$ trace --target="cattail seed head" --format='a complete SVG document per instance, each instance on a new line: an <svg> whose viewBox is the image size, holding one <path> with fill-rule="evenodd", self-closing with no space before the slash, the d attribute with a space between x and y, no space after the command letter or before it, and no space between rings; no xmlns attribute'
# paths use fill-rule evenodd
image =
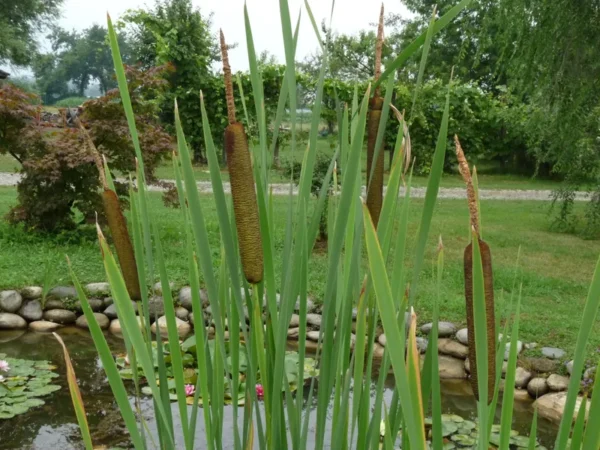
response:
<svg viewBox="0 0 600 450"><path fill-rule="evenodd" d="M263 260L261 235L255 187L247 138L242 124L238 122L226 126L224 140L230 179L232 198L243 271L248 283L256 284L263 280Z"/></svg>

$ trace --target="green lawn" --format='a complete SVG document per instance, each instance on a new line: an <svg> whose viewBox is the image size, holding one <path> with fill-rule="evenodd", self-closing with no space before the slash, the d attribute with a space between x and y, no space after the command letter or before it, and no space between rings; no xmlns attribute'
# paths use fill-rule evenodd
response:
<svg viewBox="0 0 600 450"><path fill-rule="evenodd" d="M483 223L483 236L492 248L497 305L500 310L506 307L512 289L516 256L520 246L523 289L521 336L525 342L535 341L547 345L554 345L573 351L587 290L600 249L600 241L586 241L574 236L554 233L548 230L548 203L525 201L484 201L482 205ZM55 267L56 284L69 284L64 255L68 255L82 282L100 281L105 278L93 229L76 237L67 235L50 238L36 235L0 222L0 288L12 288L41 283L47 260ZM444 200L438 202L432 225L426 269L422 275L418 298L417 310L420 322L429 320L435 288L431 272L438 235L443 236L446 264L441 309L443 318L461 324L465 324L462 272L462 253L468 241L467 227L468 217L466 202L458 200ZM187 264L184 250L185 240L180 227L180 212L163 206L159 193L151 195L152 218L157 222L164 248L168 250L166 257L170 278L179 286L187 284ZM309 289L316 300L323 301L322 295L326 281L326 255L316 252L309 267ZM210 196L202 197L216 267L219 254L219 228L213 200ZM276 230L274 240L278 256L283 248L286 198L278 197L274 201ZM422 200L414 200L410 224L410 246L414 245L414 239L422 208ZM15 199L15 190L11 188L0 188L0 214L4 215ZM600 327L591 337L594 348L600 346Z"/></svg>
<svg viewBox="0 0 600 450"><path fill-rule="evenodd" d="M509 174L496 174L483 172L479 176L481 188L490 189L554 189L559 185L556 181ZM0 172L15 172L21 165L9 155L0 155ZM305 144L300 144L294 156L289 149L282 149L280 158L282 167L291 159L301 161ZM441 187L464 187L463 181L458 174L444 174L441 183ZM156 176L160 179L175 179L170 161L167 161L156 169ZM328 138L318 139L318 151L329 156L334 154ZM194 166L197 181L209 181L210 177L207 166ZM280 171L272 171L271 182L277 183L288 182L289 178L284 177ZM414 176L413 185L418 187L426 186L427 178L423 176ZM366 178L366 152L363 152L362 167L364 178ZM222 173L224 180L228 180L228 174L225 169ZM386 167L388 167L388 156L386 152ZM387 181L387 172L385 176Z"/></svg>

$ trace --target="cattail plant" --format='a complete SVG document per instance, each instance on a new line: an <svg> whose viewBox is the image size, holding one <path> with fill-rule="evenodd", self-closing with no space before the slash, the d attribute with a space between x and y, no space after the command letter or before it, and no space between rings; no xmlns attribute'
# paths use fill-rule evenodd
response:
<svg viewBox="0 0 600 450"><path fill-rule="evenodd" d="M459 171L466 184L470 221L473 238L478 240L483 271L485 300L487 345L488 383L488 395L487 404L491 403L495 389L496 353L496 338L493 281L491 252L487 243L481 239L479 220L479 206L475 188L467 161L457 136L455 136L456 153L459 165ZM464 273L469 353L469 359L471 366L471 385L477 399L481 400L479 396L476 348L476 339L473 298L473 243L472 242L464 249Z"/></svg>
<svg viewBox="0 0 600 450"><path fill-rule="evenodd" d="M263 258L258 209L251 161L247 138L243 124L236 120L232 81L227 48L222 30L220 30L220 39L225 86L227 110L229 125L225 128L224 143L230 178L231 191L243 271L248 282L252 284L261 283L263 276Z"/></svg>
<svg viewBox="0 0 600 450"><path fill-rule="evenodd" d="M384 101L380 94L380 88L378 87L374 90L374 95L370 100L367 125L367 205L374 224L377 228L383 202L384 162L383 143L381 149L376 149L376 144L378 132L382 111ZM384 8L383 3L380 12L375 54L375 63L374 78L376 83L381 75L381 64L383 44L383 30Z"/></svg>
<svg viewBox="0 0 600 450"><path fill-rule="evenodd" d="M91 138L79 120L78 119L79 126L85 138L89 150L93 156L98 170L99 178L102 188L102 197L104 209L108 224L116 250L119 262L127 288L128 293L133 300L141 300L141 294L136 261L132 244L127 226L127 222L122 210L120 202L105 159L101 157Z"/></svg>

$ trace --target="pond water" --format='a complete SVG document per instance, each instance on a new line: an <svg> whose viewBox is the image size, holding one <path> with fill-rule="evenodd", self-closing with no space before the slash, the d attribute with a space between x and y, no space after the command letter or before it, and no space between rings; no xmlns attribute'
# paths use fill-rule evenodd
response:
<svg viewBox="0 0 600 450"><path fill-rule="evenodd" d="M83 448L65 377L66 369L61 348L55 338L50 334L28 332L14 335L0 333L0 353L5 353L10 357L38 360L49 360L58 367L56 371L61 375L54 382L64 387L45 399L46 404L8 420L0 420L0 449L22 449L26 450L51 449L71 450ZM121 419L91 337L86 331L68 327L59 331L69 350L87 412L93 440L96 446L128 446L127 432ZM476 405L469 385L465 380L453 381L443 381L442 386L443 412L458 415L471 420L476 417ZM520 402L515 405L513 428L523 435L527 435L531 425L532 411L531 402ZM538 435L541 443L549 448L554 441L556 426L541 418L538 424ZM107 333L107 341L115 353L124 352L123 341ZM140 404L151 429L153 428L151 400L146 399ZM392 395L393 377L389 377L385 397L389 404ZM224 433L223 449L232 448L231 433ZM203 420L198 420L198 443L202 442ZM231 407L225 407L226 421L231 421ZM499 423L499 412L495 422Z"/></svg>

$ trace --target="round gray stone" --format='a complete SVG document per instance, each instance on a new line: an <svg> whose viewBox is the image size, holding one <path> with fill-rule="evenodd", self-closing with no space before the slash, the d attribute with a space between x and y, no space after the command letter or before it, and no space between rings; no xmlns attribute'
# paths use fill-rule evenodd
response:
<svg viewBox="0 0 600 450"><path fill-rule="evenodd" d="M0 313L0 330L15 330L22 329L27 327L27 322L20 316L16 314L10 313Z"/></svg>
<svg viewBox="0 0 600 450"><path fill-rule="evenodd" d="M108 317L101 313L94 313L94 316L97 322L101 329L106 329L110 326L110 321ZM89 329L88 322L86 316L82 315L83 316L78 317L76 321L76 326L85 329Z"/></svg>
<svg viewBox="0 0 600 450"><path fill-rule="evenodd" d="M117 335L121 335L122 333L122 328L120 323L118 319L115 319L110 322L109 329L110 332ZM137 321L141 331L143 329L143 325L142 318L138 316L136 316Z"/></svg>
<svg viewBox="0 0 600 450"><path fill-rule="evenodd" d="M549 390L547 382L545 378L534 378L530 380L527 386L527 390L532 397L536 398L540 397L548 392Z"/></svg>
<svg viewBox="0 0 600 450"><path fill-rule="evenodd" d="M159 296L152 296L148 301L148 308L151 319L154 319L155 317L159 317L164 315L164 301L163 297Z"/></svg>
<svg viewBox="0 0 600 450"><path fill-rule="evenodd" d="M162 295L163 291L162 284L159 280L159 282L155 283L153 287L153 292L158 295ZM169 282L169 287L171 291L174 289L174 284L173 282Z"/></svg>
<svg viewBox="0 0 600 450"><path fill-rule="evenodd" d="M550 390L556 392L565 391L568 389L569 381L569 377L563 376L556 374L552 374L547 378L547 383Z"/></svg>
<svg viewBox="0 0 600 450"><path fill-rule="evenodd" d="M517 367L515 373L515 387L521 389L525 389L529 383L532 377L532 374L528 371L522 367Z"/></svg>
<svg viewBox="0 0 600 450"><path fill-rule="evenodd" d="M307 306L306 304L307 309L307 313L310 313L315 311L316 307L314 302L311 298L307 298ZM300 299L298 299L295 304L295 312L299 312L300 308Z"/></svg>
<svg viewBox="0 0 600 450"><path fill-rule="evenodd" d="M458 330L456 334L456 338L460 343L464 345L468 345L468 330L467 328L463 328L459 330Z"/></svg>
<svg viewBox="0 0 600 450"><path fill-rule="evenodd" d="M573 367L574 363L573 359L565 364L569 375L572 375Z"/></svg>
<svg viewBox="0 0 600 450"><path fill-rule="evenodd" d="M112 297L105 297L103 300L104 306L108 307L114 303L114 301Z"/></svg>
<svg viewBox="0 0 600 450"><path fill-rule="evenodd" d="M71 286L57 286L49 291L48 296L55 297L60 299L69 298L75 298L78 296L75 288Z"/></svg>
<svg viewBox="0 0 600 450"><path fill-rule="evenodd" d="M299 336L299 328L297 327L293 328L289 328L287 333L288 339L297 340L298 340Z"/></svg>
<svg viewBox="0 0 600 450"><path fill-rule="evenodd" d="M14 290L6 290L4 291L0 291L0 310L9 313L15 313L21 308L23 300L21 294Z"/></svg>
<svg viewBox="0 0 600 450"><path fill-rule="evenodd" d="M90 283L85 286L85 289L87 293L93 296L101 296L110 295L110 286L108 282L100 282L96 283Z"/></svg>
<svg viewBox="0 0 600 450"><path fill-rule="evenodd" d="M29 323L29 328L36 332L51 332L57 330L63 326L60 324L43 320L33 321L33 322Z"/></svg>
<svg viewBox="0 0 600 450"><path fill-rule="evenodd" d="M44 320L54 322L65 325L74 323L77 318L76 314L72 311L64 309L55 309L49 310L44 312L43 316Z"/></svg>
<svg viewBox="0 0 600 450"><path fill-rule="evenodd" d="M191 287L187 286L182 288L179 292L178 296L178 300L181 305L189 311L193 310L192 309L192 294ZM200 289L199 294L200 301L202 306L208 305L208 297L206 292L204 289Z"/></svg>
<svg viewBox="0 0 600 450"><path fill-rule="evenodd" d="M467 359L469 350L468 347L454 340L445 338L438 339L438 349L439 353L451 356L462 359Z"/></svg>
<svg viewBox="0 0 600 450"><path fill-rule="evenodd" d="M175 314L178 319L183 320L188 320L188 315L189 317L190 313L185 307L176 307L175 310Z"/></svg>
<svg viewBox="0 0 600 450"><path fill-rule="evenodd" d="M511 343L507 342L505 345L505 349L504 360L508 361L510 353L510 347ZM517 355L518 355L523 351L524 345L523 347L523 342L519 340L518 342L517 340Z"/></svg>
<svg viewBox="0 0 600 450"><path fill-rule="evenodd" d="M39 321L43 315L43 311L39 300L30 300L22 305L19 311L19 315L29 321Z"/></svg>
<svg viewBox="0 0 600 450"><path fill-rule="evenodd" d="M416 337L416 343L418 351L422 354L426 352L428 345L428 339L421 337Z"/></svg>
<svg viewBox="0 0 600 450"><path fill-rule="evenodd" d="M163 317L158 318L156 322L151 326L151 330L155 335L157 332L157 328L159 329L160 335L164 337L168 337L168 333L167 320L165 316L161 316ZM180 338L184 338L190 333L191 329L191 325L187 322L181 320L175 317L175 321L177 333Z"/></svg>
<svg viewBox="0 0 600 450"><path fill-rule="evenodd" d="M29 286L22 289L21 290L21 294L24 299L28 299L30 300L37 299L41 298L42 294L42 287L36 286Z"/></svg>
<svg viewBox="0 0 600 450"><path fill-rule="evenodd" d="M559 348L549 347L542 347L541 350L542 355L550 359L562 359L566 355L565 351Z"/></svg>
<svg viewBox="0 0 600 450"><path fill-rule="evenodd" d="M57 299L47 299L44 305L44 310L46 311L56 309L64 309L65 307L64 303L61 300Z"/></svg>
<svg viewBox="0 0 600 450"><path fill-rule="evenodd" d="M118 318L117 317L117 312L116 305L113 303L108 306L108 307L104 309L103 314L107 316L110 320ZM132 306L137 315L138 310L136 302L132 301Z"/></svg>
<svg viewBox="0 0 600 450"><path fill-rule="evenodd" d="M322 316L319 314L315 314L311 313L306 315L306 320L307 324L312 326L315 327L320 328L322 320Z"/></svg>
<svg viewBox="0 0 600 450"><path fill-rule="evenodd" d="M438 337L448 337L453 335L456 333L457 329L456 325L450 322L438 322ZM420 329L422 333L427 334L431 332L433 325L432 323L428 323L423 325Z"/></svg>
<svg viewBox="0 0 600 450"><path fill-rule="evenodd" d="M89 298L88 302L93 312L99 312L103 310L105 308L103 300L98 298ZM80 313L84 312L83 311L80 301L77 301L74 306L75 310Z"/></svg>
<svg viewBox="0 0 600 450"><path fill-rule="evenodd" d="M292 314L292 315L288 328L294 328L299 327L300 321L300 317L296 314Z"/></svg>
<svg viewBox="0 0 600 450"><path fill-rule="evenodd" d="M378 336L377 341L381 346L385 347L387 342L386 335L384 334L382 334Z"/></svg>

